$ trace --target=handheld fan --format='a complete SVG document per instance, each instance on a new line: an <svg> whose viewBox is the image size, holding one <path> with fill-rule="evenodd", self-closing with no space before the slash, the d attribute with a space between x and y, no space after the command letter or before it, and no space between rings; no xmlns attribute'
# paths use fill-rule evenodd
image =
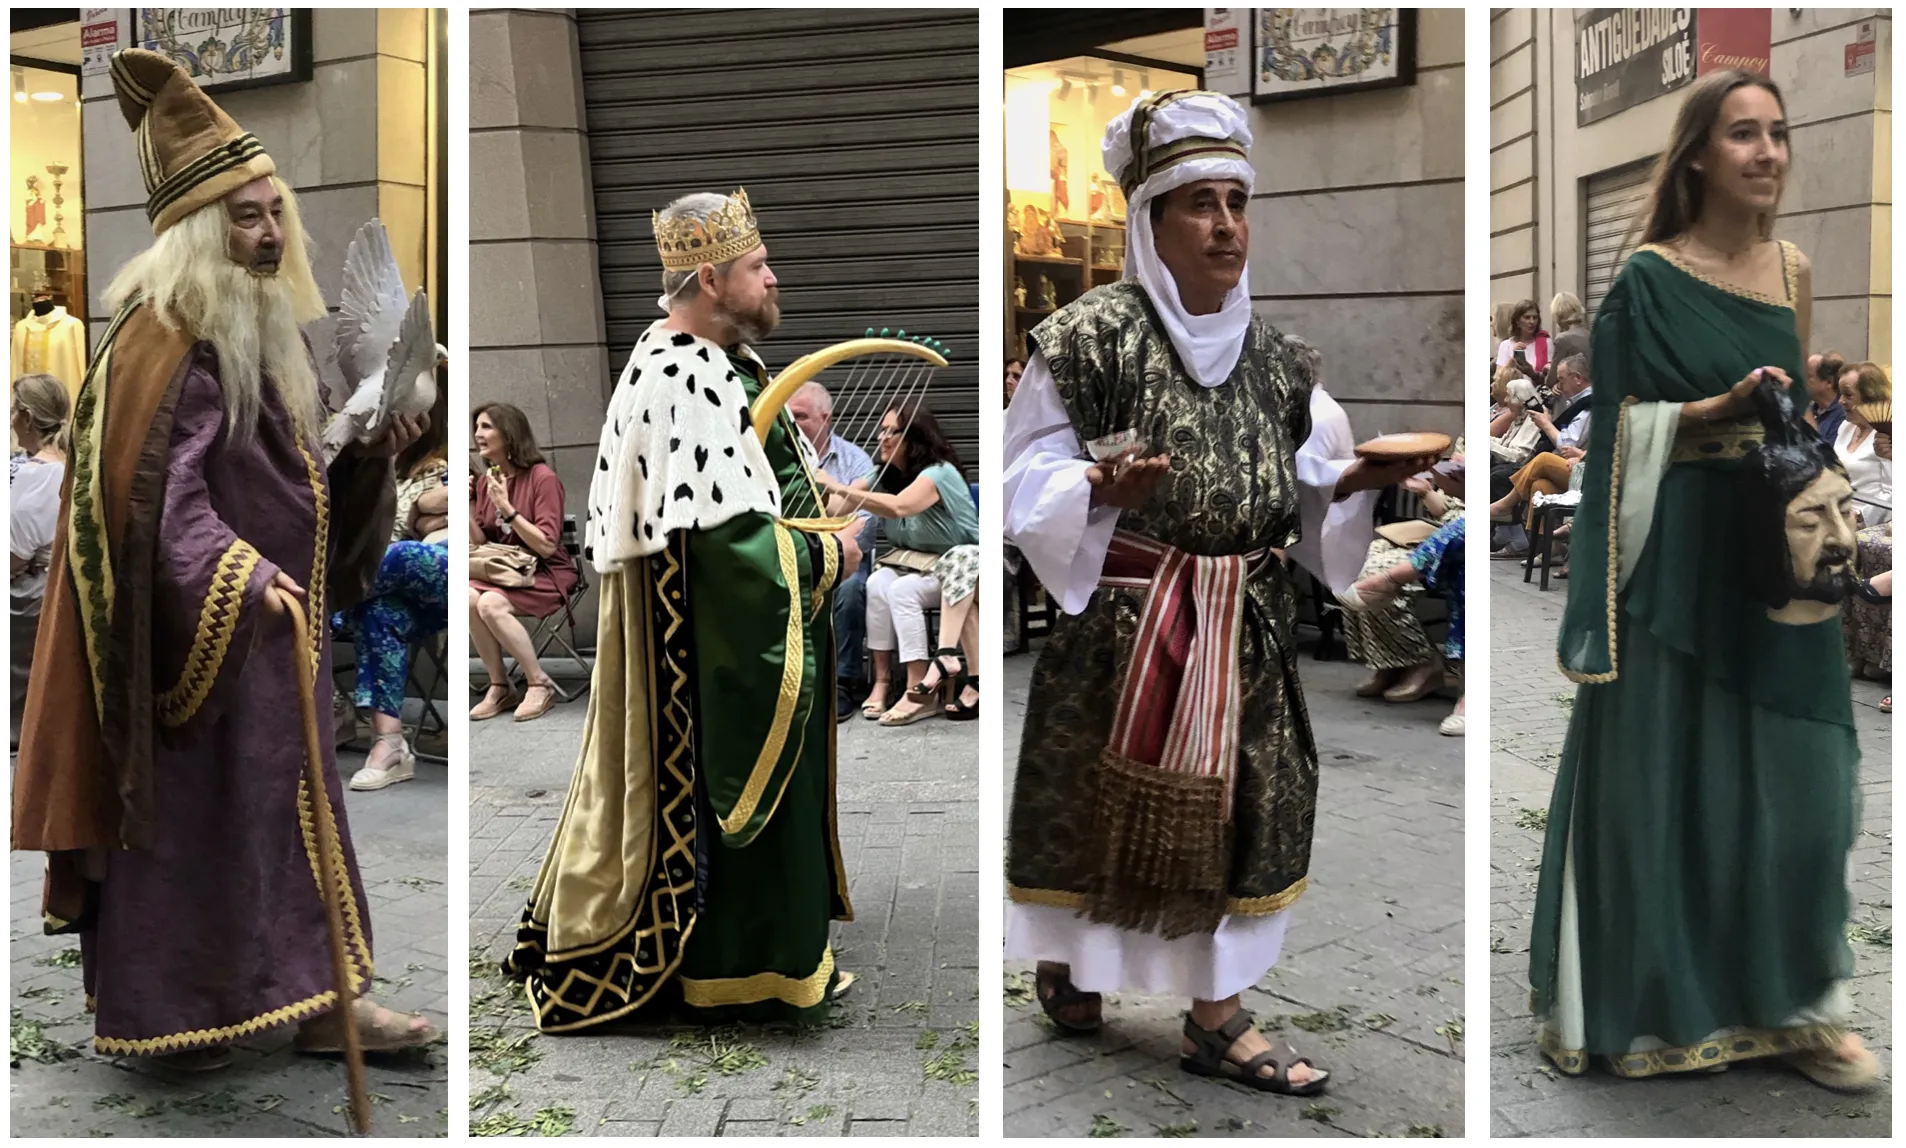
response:
<svg viewBox="0 0 1906 1148"><path fill-rule="evenodd" d="M829 369L845 365L843 375L828 384L837 414L835 432L855 443L866 443L889 410L900 408L908 411L909 424L900 429L904 435L934 373L948 365L945 346L932 338L869 328L863 337L840 342L801 357L782 370L762 391L749 409L755 435L764 442L770 428L794 393ZM820 532L837 532L858 524L858 516L850 510L846 515L800 520L796 525ZM888 464L881 462L872 482L876 487Z"/></svg>

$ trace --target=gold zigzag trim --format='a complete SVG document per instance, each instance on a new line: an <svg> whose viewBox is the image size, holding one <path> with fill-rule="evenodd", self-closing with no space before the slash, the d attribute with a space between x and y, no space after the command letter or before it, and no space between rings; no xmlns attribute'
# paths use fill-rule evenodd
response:
<svg viewBox="0 0 1906 1148"><path fill-rule="evenodd" d="M241 539L233 541L220 557L201 607L196 633L177 684L156 698L159 719L165 726L176 727L188 722L201 708L217 680L240 620L244 593L261 558L257 550Z"/></svg>
<svg viewBox="0 0 1906 1148"><path fill-rule="evenodd" d="M1229 914L1251 916L1264 915L1280 911L1295 903L1308 889L1308 876L1298 880L1280 892L1264 896L1245 898L1231 897L1227 899L1225 912ZM1083 910L1085 901L1083 894L1063 890L1031 889L1008 884L1008 898L1017 903L1076 910Z"/></svg>
<svg viewBox="0 0 1906 1148"><path fill-rule="evenodd" d="M361 919L347 867L340 852L327 857L340 891L347 941L363 964L362 974L353 964L351 969L354 993L362 988L365 975L374 974L372 955L364 938ZM301 777L297 794L297 805L301 836L320 900L323 896L321 875L318 868L320 855L319 840L316 833L315 816L308 780ZM333 836L335 840L335 818L333 814Z"/></svg>
<svg viewBox="0 0 1906 1148"><path fill-rule="evenodd" d="M307 613L313 680L318 680L324 636L328 633L328 619L325 612L329 531L329 494L325 474L308 448L294 418L293 434L307 469L307 477L313 493L315 522L312 575L307 589Z"/></svg>
<svg viewBox="0 0 1906 1148"><path fill-rule="evenodd" d="M749 1004L774 999L801 1009L821 1004L835 967L834 954L827 946L814 973L799 979L772 972L762 972L747 977L706 980L681 977L684 1002L693 1007L704 1008Z"/></svg>
<svg viewBox="0 0 1906 1148"><path fill-rule="evenodd" d="M1652 243L1642 245L1636 250L1650 252L1694 279L1718 290L1742 298L1790 311L1794 309L1792 296L1798 261L1798 248L1784 240L1778 241L1783 268L1783 277L1790 298L1783 300L1770 295L1724 281L1700 271L1687 262L1678 252L1662 244Z"/></svg>
<svg viewBox="0 0 1906 1148"><path fill-rule="evenodd" d="M224 1043L291 1022L306 1019L335 1004L336 990L326 990L320 994L260 1015L239 1024L220 1028L195 1030L152 1038L128 1040L99 1036L94 1037L94 1050L107 1055L149 1055L179 1051L207 1045Z"/></svg>

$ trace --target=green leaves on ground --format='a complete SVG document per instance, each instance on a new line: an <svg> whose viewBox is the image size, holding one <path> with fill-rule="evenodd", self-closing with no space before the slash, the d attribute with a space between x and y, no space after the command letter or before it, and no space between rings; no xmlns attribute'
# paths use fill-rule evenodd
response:
<svg viewBox="0 0 1906 1148"><path fill-rule="evenodd" d="M1101 1113L1093 1116L1087 1135L1092 1138L1116 1138L1121 1136L1130 1129L1122 1125L1108 1115Z"/></svg>
<svg viewBox="0 0 1906 1148"><path fill-rule="evenodd" d="M83 1056L81 1048L45 1036L44 1022L27 1016L22 1010L15 1009L10 1012L10 1067L17 1067L24 1061L33 1061L44 1064L55 1064Z"/></svg>

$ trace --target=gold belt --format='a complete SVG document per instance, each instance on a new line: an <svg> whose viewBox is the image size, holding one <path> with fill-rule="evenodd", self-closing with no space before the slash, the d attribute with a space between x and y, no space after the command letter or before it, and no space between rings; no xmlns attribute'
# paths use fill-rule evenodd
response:
<svg viewBox="0 0 1906 1148"><path fill-rule="evenodd" d="M1681 428L1677 433L1670 457L1670 463L1711 460L1737 460L1765 441L1765 429L1758 420L1735 421L1697 424Z"/></svg>

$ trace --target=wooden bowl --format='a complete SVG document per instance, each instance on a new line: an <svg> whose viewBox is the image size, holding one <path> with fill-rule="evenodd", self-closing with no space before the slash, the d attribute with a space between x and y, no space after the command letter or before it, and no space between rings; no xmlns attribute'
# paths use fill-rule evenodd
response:
<svg viewBox="0 0 1906 1148"><path fill-rule="evenodd" d="M1428 456L1441 456L1451 448L1452 440L1449 435L1432 432L1406 432L1380 436L1357 445L1354 451L1359 458L1377 462L1388 462Z"/></svg>

